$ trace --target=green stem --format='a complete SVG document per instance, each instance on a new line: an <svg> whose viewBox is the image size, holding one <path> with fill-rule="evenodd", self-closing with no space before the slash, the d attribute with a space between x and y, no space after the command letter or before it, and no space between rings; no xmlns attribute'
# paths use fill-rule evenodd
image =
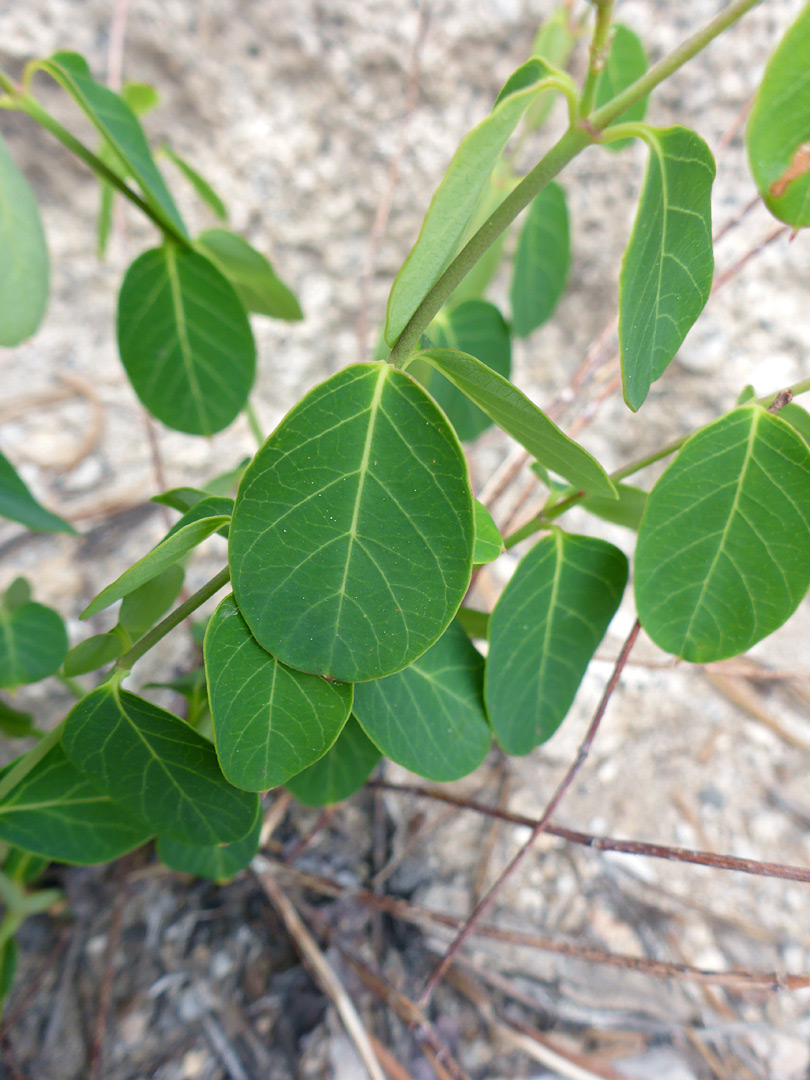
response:
<svg viewBox="0 0 810 1080"><path fill-rule="evenodd" d="M119 671L127 671L151 648L225 585L230 577L229 567L225 567L214 577L143 636L126 652L117 660L116 667Z"/></svg>
<svg viewBox="0 0 810 1080"><path fill-rule="evenodd" d="M80 699L85 696L85 692L81 685L73 678L57 672L56 677L71 694L78 699Z"/></svg>
<svg viewBox="0 0 810 1080"><path fill-rule="evenodd" d="M13 80L0 70L0 87L13 97L15 97L18 93L18 89Z"/></svg>
<svg viewBox="0 0 810 1080"><path fill-rule="evenodd" d="M594 0L597 8L596 22L590 48L589 68L584 82L579 105L580 115L586 118L593 108L598 80L604 68L608 50L610 33L613 17L614 0Z"/></svg>
<svg viewBox="0 0 810 1080"><path fill-rule="evenodd" d="M17 94L15 98L15 107L24 112L48 131L85 164L93 170L97 175L115 188L135 205L165 234L186 249L190 246L189 240L178 231L175 226L154 209L122 180L120 176L86 146L76 138L42 107L37 100L28 94Z"/></svg>
<svg viewBox="0 0 810 1080"><path fill-rule="evenodd" d="M461 250L427 293L408 322L388 357L388 363L400 368L442 306L450 297L461 281L490 246L542 189L581 151L599 139L600 132L632 105L648 95L656 86L698 53L712 40L763 0L734 0L726 9L651 68L643 76L580 124L569 129L494 212Z"/></svg>
<svg viewBox="0 0 810 1080"><path fill-rule="evenodd" d="M594 131L601 131L639 100L647 96L653 89L701 51L716 37L742 18L748 12L763 0L734 0L730 4L698 31L683 42L669 54L656 63L642 76L600 109L589 117L589 124Z"/></svg>
<svg viewBox="0 0 810 1080"><path fill-rule="evenodd" d="M265 441L265 437L256 412L251 402L248 400L244 410L252 433L256 440L258 445L261 447Z"/></svg>
<svg viewBox="0 0 810 1080"><path fill-rule="evenodd" d="M0 802L59 741L61 737L64 721L47 733L24 755L13 766L0 780Z"/></svg>

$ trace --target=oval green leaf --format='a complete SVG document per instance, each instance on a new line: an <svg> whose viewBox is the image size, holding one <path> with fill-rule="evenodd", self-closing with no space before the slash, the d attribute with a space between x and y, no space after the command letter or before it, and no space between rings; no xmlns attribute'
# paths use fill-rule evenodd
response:
<svg viewBox="0 0 810 1080"><path fill-rule="evenodd" d="M223 776L212 744L176 716L120 688L117 682L101 686L79 702L66 719L61 743L73 764L92 779L110 797L140 819L147 822L154 831L185 843L207 845L242 839L255 824L256 796L232 787Z"/></svg>
<svg viewBox="0 0 810 1080"><path fill-rule="evenodd" d="M486 184L512 133L529 105L545 90L567 77L551 68L539 58L532 58L512 75L501 92L490 115L465 137L455 154L446 173L434 195L415 244L394 281L388 303L385 328L385 341L392 346L421 301L451 261Z"/></svg>
<svg viewBox="0 0 810 1080"><path fill-rule="evenodd" d="M712 662L740 654L783 624L798 606L810 584L810 448L786 422L753 404L736 409L694 435L686 442L650 493L640 529L635 559L635 593L640 622L653 641L668 652L695 663Z"/></svg>
<svg viewBox="0 0 810 1080"><path fill-rule="evenodd" d="M226 230L212 229L204 232L196 239L197 246L233 285L246 311L288 321L299 321L304 316L297 298L277 275L267 258L255 249L243 238Z"/></svg>
<svg viewBox="0 0 810 1080"><path fill-rule="evenodd" d="M211 435L228 426L245 406L255 376L255 344L246 313L232 285L208 259L198 253L167 244L143 253L128 269L119 295L117 319L118 342L121 359L135 392L148 410L168 427L191 434Z"/></svg>
<svg viewBox="0 0 810 1080"><path fill-rule="evenodd" d="M807 4L788 30L768 63L749 118L746 139L750 167L760 194L774 216L796 228L810 226L810 61L810 4Z"/></svg>
<svg viewBox="0 0 810 1080"><path fill-rule="evenodd" d="M521 231L514 259L511 292L513 331L517 337L525 337L551 317L565 289L570 263L570 238L568 213L564 189L553 180L533 199Z"/></svg>
<svg viewBox="0 0 810 1080"><path fill-rule="evenodd" d="M18 782L0 803L0 840L50 860L85 865L107 862L145 843L151 834L150 828L112 800L70 762L58 743Z"/></svg>
<svg viewBox="0 0 810 1080"><path fill-rule="evenodd" d="M152 627L171 607L181 592L185 575L183 566L175 564L168 567L124 597L119 614L119 626L133 638L139 637Z"/></svg>
<svg viewBox="0 0 810 1080"><path fill-rule="evenodd" d="M414 359L427 361L481 408L488 416L546 466L586 492L616 498L615 487L605 471L592 455L567 436L514 385L470 355L449 350L431 350L414 353Z"/></svg>
<svg viewBox="0 0 810 1080"><path fill-rule="evenodd" d="M485 365L508 380L511 373L511 344L509 330L503 317L495 305L481 300L470 300L450 309L443 309L432 323L428 333L429 340L436 348L453 350L473 354ZM428 363L411 364L409 373L420 381L447 415L462 442L473 440L491 425L492 421L480 408Z"/></svg>
<svg viewBox="0 0 810 1080"><path fill-rule="evenodd" d="M359 685L355 689L354 714L366 734L385 756L414 773L434 781L453 781L469 774L482 762L491 744L492 733L485 714L483 696L484 661L460 625L454 621L435 645L407 668L387 678Z"/></svg>
<svg viewBox="0 0 810 1080"><path fill-rule="evenodd" d="M259 802L254 827L243 839L226 844L203 846L183 844L166 837L157 837L157 854L159 859L175 871L209 879L219 883L227 882L247 866L258 851L262 821L261 806Z"/></svg>
<svg viewBox="0 0 810 1080"><path fill-rule="evenodd" d="M321 759L298 775L287 781L286 788L302 803L309 806L322 806L336 803L348 797L363 786L371 772L380 759L380 751L367 737L354 716L350 716L337 740L331 748Z"/></svg>
<svg viewBox="0 0 810 1080"><path fill-rule="evenodd" d="M35 196L10 154L4 141L0 136L0 346L15 346L32 335L40 324L46 310L49 288L49 260L46 240Z"/></svg>
<svg viewBox="0 0 810 1080"><path fill-rule="evenodd" d="M474 533L472 499L464 454L446 418L417 383L383 362L349 366L315 388L290 412L256 455L240 484L230 530L229 557L235 598L252 634L267 651L291 667L350 683L383 677L408 665L440 637L462 600L470 579Z"/></svg>
<svg viewBox="0 0 810 1080"><path fill-rule="evenodd" d="M125 646L124 638L115 633L106 633L93 636L79 643L69 651L64 661L63 668L64 675L69 678L75 677L98 669L118 658L124 650Z"/></svg>
<svg viewBox="0 0 810 1080"><path fill-rule="evenodd" d="M218 758L227 779L237 787L260 792L280 785L321 757L334 742L348 718L352 703L352 685L329 682L322 678L291 669L267 653L253 638L231 595L222 601L209 623L205 639L205 662Z"/></svg>
<svg viewBox="0 0 810 1080"><path fill-rule="evenodd" d="M504 546L502 537L489 512L483 504L475 499L474 503L475 521L475 542L473 554L473 562L476 566L492 562L503 552Z"/></svg>
<svg viewBox="0 0 810 1080"><path fill-rule="evenodd" d="M22 524L32 531L45 532L63 532L76 535L76 530L60 517L44 508L34 499L29 490L7 458L0 452L0 516Z"/></svg>
<svg viewBox="0 0 810 1080"><path fill-rule="evenodd" d="M183 237L189 236L163 178L154 161L142 128L134 112L122 97L93 79L86 60L78 53L61 51L37 65L49 73L72 97L118 157L124 173L134 176L151 208L172 228Z"/></svg>
<svg viewBox="0 0 810 1080"><path fill-rule="evenodd" d="M627 581L628 565L623 552L603 540L568 534L556 529L538 543L521 561L497 603L489 621L489 649L486 664L486 704L498 743L507 754L524 755L552 736L565 718L588 666L620 602Z"/></svg>
<svg viewBox="0 0 810 1080"><path fill-rule="evenodd" d="M56 611L38 603L26 602L11 611L0 605L0 688L7 689L39 681L55 673L62 664L68 649L68 640L64 622Z"/></svg>
<svg viewBox="0 0 810 1080"><path fill-rule="evenodd" d="M640 129L651 150L637 215L622 263L619 286L619 335L625 403L635 412L643 403L653 382L663 374L710 297L714 265L711 229L711 189L715 174L714 160L708 147L698 135L683 127Z"/></svg>
<svg viewBox="0 0 810 1080"><path fill-rule="evenodd" d="M619 23L613 25L611 43L604 67L597 82L594 108L598 109L608 103L643 75L647 69L647 61L643 44L635 33L627 27ZM625 110L611 125L641 121L646 113L649 97L645 96ZM630 143L632 139L621 139L604 144L612 151L619 151Z"/></svg>
<svg viewBox="0 0 810 1080"><path fill-rule="evenodd" d="M81 614L80 619L86 619L97 613L136 590L174 564L228 522L229 517L218 515L191 522L176 532L171 533L145 556L99 593Z"/></svg>

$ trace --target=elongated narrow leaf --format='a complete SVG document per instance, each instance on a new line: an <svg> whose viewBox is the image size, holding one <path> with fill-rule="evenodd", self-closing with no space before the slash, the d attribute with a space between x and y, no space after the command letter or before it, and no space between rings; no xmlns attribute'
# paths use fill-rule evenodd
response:
<svg viewBox="0 0 810 1080"><path fill-rule="evenodd" d="M48 59L40 62L39 66L50 74L74 99L94 126L116 153L127 172L135 178L149 204L172 227L183 236L187 237L186 228L153 158L139 121L130 107L120 96L93 79L85 59L75 52L57 52Z"/></svg>
<svg viewBox="0 0 810 1080"><path fill-rule="evenodd" d="M810 4L806 4L769 60L749 118L746 141L750 166L759 191L769 209L778 219L798 228L810 226L810 62Z"/></svg>
<svg viewBox="0 0 810 1080"><path fill-rule="evenodd" d="M516 336L525 337L549 319L563 294L567 281L570 259L570 241L568 213L564 190L558 183L551 182L533 199L521 231L513 264L511 299L513 330Z"/></svg>
<svg viewBox="0 0 810 1080"><path fill-rule="evenodd" d="M449 264L490 175L516 126L527 108L562 75L538 58L532 58L512 75L502 91L490 115L467 135L456 152L445 175L433 197L417 241L396 278L388 302L384 339L392 346L423 298Z"/></svg>
<svg viewBox="0 0 810 1080"><path fill-rule="evenodd" d="M49 261L46 240L35 196L12 158L2 137L0 137L0 346L14 346L32 335L40 324L47 305L49 286Z"/></svg>
<svg viewBox="0 0 810 1080"><path fill-rule="evenodd" d="M810 448L788 423L753 404L736 409L689 438L651 492L639 532L635 561L635 596L642 627L660 647L689 661L707 663L740 654L788 620L810 586Z"/></svg>
<svg viewBox="0 0 810 1080"><path fill-rule="evenodd" d="M236 601L254 636L267 651L294 668L352 683L385 676L408 665L442 636L469 584L474 536L472 500L464 455L448 422L422 388L406 375L382 362L349 366L316 387L287 415L248 467L239 489L230 531L229 558Z"/></svg>
<svg viewBox="0 0 810 1080"><path fill-rule="evenodd" d="M222 200L207 181L183 158L172 149L168 144L164 144L162 149L166 155L187 179L199 197L214 213L222 221L227 220L227 210Z"/></svg>
<svg viewBox="0 0 810 1080"><path fill-rule="evenodd" d="M491 744L492 736L484 708L483 693L484 661L460 626L454 621L434 646L407 668L387 678L358 685L355 689L354 714L368 737L388 758L419 775L435 781L449 781L461 778L475 770L484 758Z"/></svg>
<svg viewBox="0 0 810 1080"><path fill-rule="evenodd" d="M64 660L63 668L64 676L73 677L97 670L118 658L126 647L123 637L115 633L106 633L93 636L79 643L70 650Z"/></svg>
<svg viewBox="0 0 810 1080"><path fill-rule="evenodd" d="M268 259L238 235L222 229L213 229L204 232L197 238L197 246L231 282L247 311L289 321L302 320L303 314L298 299L277 275Z"/></svg>
<svg viewBox="0 0 810 1080"><path fill-rule="evenodd" d="M555 68L562 70L566 68L577 39L570 11L565 8L558 8L540 27L535 37L532 48L532 56L537 56ZM555 96L552 91L544 91L528 109L524 125L534 129L540 128L545 122L554 104Z"/></svg>
<svg viewBox="0 0 810 1080"><path fill-rule="evenodd" d="M119 297L117 322L119 351L128 376L138 396L149 411L169 427L191 434L211 435L229 425L245 406L255 375L255 344L245 311L231 284L208 259L196 253L167 244L142 254L128 269Z"/></svg>
<svg viewBox="0 0 810 1080"><path fill-rule="evenodd" d="M314 764L286 782L286 788L304 805L319 806L334 804L348 797L362 787L381 756L379 750L367 737L354 716L350 716L337 740L328 752Z"/></svg>
<svg viewBox="0 0 810 1080"><path fill-rule="evenodd" d="M615 498L615 487L599 463L586 451L567 436L515 386L472 356L449 350L427 350L416 354L415 359L423 359L435 367L459 389L480 407L497 424L549 468L586 492Z"/></svg>
<svg viewBox="0 0 810 1080"><path fill-rule="evenodd" d="M47 510L38 503L6 457L0 452L0 516L4 517L22 524L33 531L44 532L62 532L75 534L75 529L61 517Z"/></svg>
<svg viewBox="0 0 810 1080"><path fill-rule="evenodd" d="M260 792L280 785L324 755L337 738L351 711L352 687L293 670L267 653L253 638L232 597L224 599L209 623L205 640L205 660L217 752L225 776L234 786Z"/></svg>
<svg viewBox="0 0 810 1080"><path fill-rule="evenodd" d="M597 109L609 102L643 75L647 69L647 61L643 45L637 35L627 27L617 23L612 30L612 38L605 64L597 82L595 104ZM616 124L642 121L646 112L649 98L645 96L633 104L612 123ZM627 138L604 144L612 151L620 150L633 141Z"/></svg>
<svg viewBox="0 0 810 1080"><path fill-rule="evenodd" d="M242 839L226 844L199 846L184 844L166 837L159 837L157 844L157 857L168 866L176 871L210 879L219 883L228 881L247 866L258 851L262 819L259 803L254 825L248 834Z"/></svg>
<svg viewBox="0 0 810 1080"><path fill-rule="evenodd" d="M175 564L168 567L124 597L119 615L119 626L133 638L137 638L151 628L171 607L181 592L185 574L182 566Z"/></svg>
<svg viewBox="0 0 810 1080"><path fill-rule="evenodd" d="M229 520L233 513L234 499L227 496L210 495L206 494L203 498L195 502L172 527L167 535L167 538L180 531L191 523L215 517L225 517ZM229 531L229 527L227 523L217 530L218 534L227 538Z"/></svg>
<svg viewBox="0 0 810 1080"><path fill-rule="evenodd" d="M116 803L70 762L60 745L55 745L0 803L0 840L51 860L85 865L109 861L145 843L151 833L150 827Z"/></svg>
<svg viewBox="0 0 810 1080"><path fill-rule="evenodd" d="M241 839L253 828L256 812L256 796L233 788L222 775L213 746L183 721L168 712L112 684L104 684L79 702L67 717L61 743L71 761L113 799L161 834L185 843L207 845Z"/></svg>
<svg viewBox="0 0 810 1080"><path fill-rule="evenodd" d="M431 326L429 335L431 343L437 348L454 350L475 355L480 361L508 380L511 372L511 344L508 328L500 312L494 305L482 300L471 300L439 313ZM433 367L426 363L411 364L409 373L423 384L451 421L460 439L465 442L474 439L491 425L492 420L462 392Z"/></svg>
<svg viewBox="0 0 810 1080"><path fill-rule="evenodd" d="M488 510L476 499L474 503L475 519L475 542L473 556L473 562L476 566L494 561L504 550L503 540Z"/></svg>
<svg viewBox="0 0 810 1080"><path fill-rule="evenodd" d="M11 611L0 605L0 688L10 689L23 684L33 683L55 673L62 664L68 649L68 640L64 623L58 613L52 609L35 602L26 602Z"/></svg>
<svg viewBox="0 0 810 1080"><path fill-rule="evenodd" d="M603 540L567 534L557 529L526 554L498 600L489 622L489 649L486 664L486 704L497 740L506 753L524 755L553 735L569 710L588 665L621 600L627 578L627 560L621 551Z"/></svg>
<svg viewBox="0 0 810 1080"><path fill-rule="evenodd" d="M652 383L663 374L705 305L710 293L714 266L711 230L711 190L716 168L709 147L693 132L680 126L666 129L647 128L645 137L651 151L636 219L623 260L619 285L619 333L625 401L634 412L643 404Z"/></svg>
<svg viewBox="0 0 810 1080"><path fill-rule="evenodd" d="M99 593L81 614L80 618L85 619L90 617L131 593L172 565L224 525L230 519L220 515L193 522L165 539L112 583Z"/></svg>

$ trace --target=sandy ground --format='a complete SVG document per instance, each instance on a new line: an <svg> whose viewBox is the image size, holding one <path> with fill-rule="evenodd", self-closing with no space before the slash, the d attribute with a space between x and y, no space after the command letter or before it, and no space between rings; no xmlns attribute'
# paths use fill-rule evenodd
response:
<svg viewBox="0 0 810 1080"><path fill-rule="evenodd" d="M429 197L464 131L485 114L505 77L525 56L536 26L552 6L542 0L435 0L419 53L417 106L404 122L419 10L415 3L364 0L231 3L131 0L126 31L124 76L157 84L164 102L147 123L153 138L169 137L227 197L232 225L269 253L301 298L307 320L297 325L256 321L261 366L254 403L267 431L318 379L369 353L392 277L412 243ZM21 935L22 955L6 1075L52 1080L86 1077L106 974L112 977L103 1076L113 1079L320 1077L348 1080L365 1075L333 1009L315 988L255 880L246 876L223 889L163 872L145 851L118 867L53 872L68 900L59 918L30 920ZM127 264L153 237L126 212L105 265L94 258L95 189L90 175L24 119L3 113L0 126L40 197L53 259L53 298L39 335L3 358L0 445L47 504L78 521L83 538L34 537L0 524L0 587L20 572L35 578L37 598L60 608L76 640L89 629L75 617L92 595L162 534L164 519L144 501L159 487L147 426L116 358L112 320L116 290ZM792 677L756 681L670 666L642 639L585 769L557 816L561 823L596 832L808 865L808 659L810 607L805 603L790 625L754 650L754 661ZM586 1057L593 1074L671 1080L712 1077L800 1080L810 1069L809 993L742 990L660 979L491 940L464 952L498 1014L529 1025ZM806 886L587 850L548 840L502 894L492 923L584 945L707 968L806 973L810 961ZM715 296L672 367L635 417L613 395L594 412L580 440L613 468L714 416L750 381L761 394L808 375L810 242L782 237L763 250ZM337 810L293 865L355 887L378 873L377 892L462 918L526 833L422 800L366 791ZM618 157L591 149L565 172L575 245L571 284L555 319L516 351L516 380L543 405L553 402L615 310L617 270L643 171L643 150L634 147ZM799 6L797 0L769 0L654 95L649 119L695 126L716 153L715 224L731 220L754 196L737 123L779 32ZM338 903L299 889L291 876L282 879L323 941L374 1032L415 1080L435 1074L405 1025L348 970L341 947L379 967L405 995L416 995L445 937L388 918L376 920L348 894ZM525 759L491 760L454 790L528 815L539 813L573 754L634 614L625 602L561 732ZM6 71L61 47L81 50L99 75L107 70L112 4L100 0L0 2L0 62ZM438 1034L472 1078L560 1076L497 1035L474 991L449 984L437 994L431 1015ZM166 485L199 482L253 451L243 420L209 442L155 429ZM617 10L656 58L718 9L713 0L622 0ZM720 273L768 236L774 224L759 206L717 244ZM135 685L188 668L193 646L177 633L138 668ZM470 454L478 490L511 451L507 439L490 431ZM61 718L70 701L51 681L19 695L46 723ZM395 157L400 175L367 283L370 238ZM319 817L293 806L274 836L289 852ZM191 588L222 564L223 545L215 537L189 567ZM481 579L477 602L490 604L515 563L506 557ZM629 534L572 514L570 527L605 536L629 550ZM597 381L563 410L569 424L588 414L603 384ZM41 96L66 122L82 124L43 77ZM501 524L511 518L525 475L494 507ZM177 181L183 207L195 228L211 221ZM525 148L527 168L542 149L542 140ZM505 275L491 294L505 302ZM414 779L391 767L387 779Z"/></svg>

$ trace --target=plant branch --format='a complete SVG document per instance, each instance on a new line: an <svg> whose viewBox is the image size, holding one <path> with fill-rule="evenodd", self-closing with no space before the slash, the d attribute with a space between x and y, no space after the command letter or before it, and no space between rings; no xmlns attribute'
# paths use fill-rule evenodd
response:
<svg viewBox="0 0 810 1080"><path fill-rule="evenodd" d="M15 87L12 107L24 112L59 140L63 145L101 178L110 184L128 199L164 233L177 243L186 248L190 246L189 241L167 220L134 191L121 177L86 146L77 139L40 105L38 101L30 94L17 92Z"/></svg>
<svg viewBox="0 0 810 1080"><path fill-rule="evenodd" d="M592 110L599 77L604 69L608 48L609 39L613 16L614 0L594 0L597 10L595 27L590 47L589 64L580 99L580 114L586 118Z"/></svg>
<svg viewBox="0 0 810 1080"><path fill-rule="evenodd" d="M461 947L482 917L491 906L505 884L527 856L538 837L545 831L552 817L586 760L608 705L640 630L640 624L636 620L622 648L594 715L574 761L559 784L541 816L534 825L528 838L473 911L429 979L419 999L420 1006L426 1008L436 988Z"/></svg>
<svg viewBox="0 0 810 1080"><path fill-rule="evenodd" d="M136 661L140 658L164 637L225 585L230 577L229 567L225 567L216 575L143 636L126 652L120 656L115 666L116 670L129 671Z"/></svg>

